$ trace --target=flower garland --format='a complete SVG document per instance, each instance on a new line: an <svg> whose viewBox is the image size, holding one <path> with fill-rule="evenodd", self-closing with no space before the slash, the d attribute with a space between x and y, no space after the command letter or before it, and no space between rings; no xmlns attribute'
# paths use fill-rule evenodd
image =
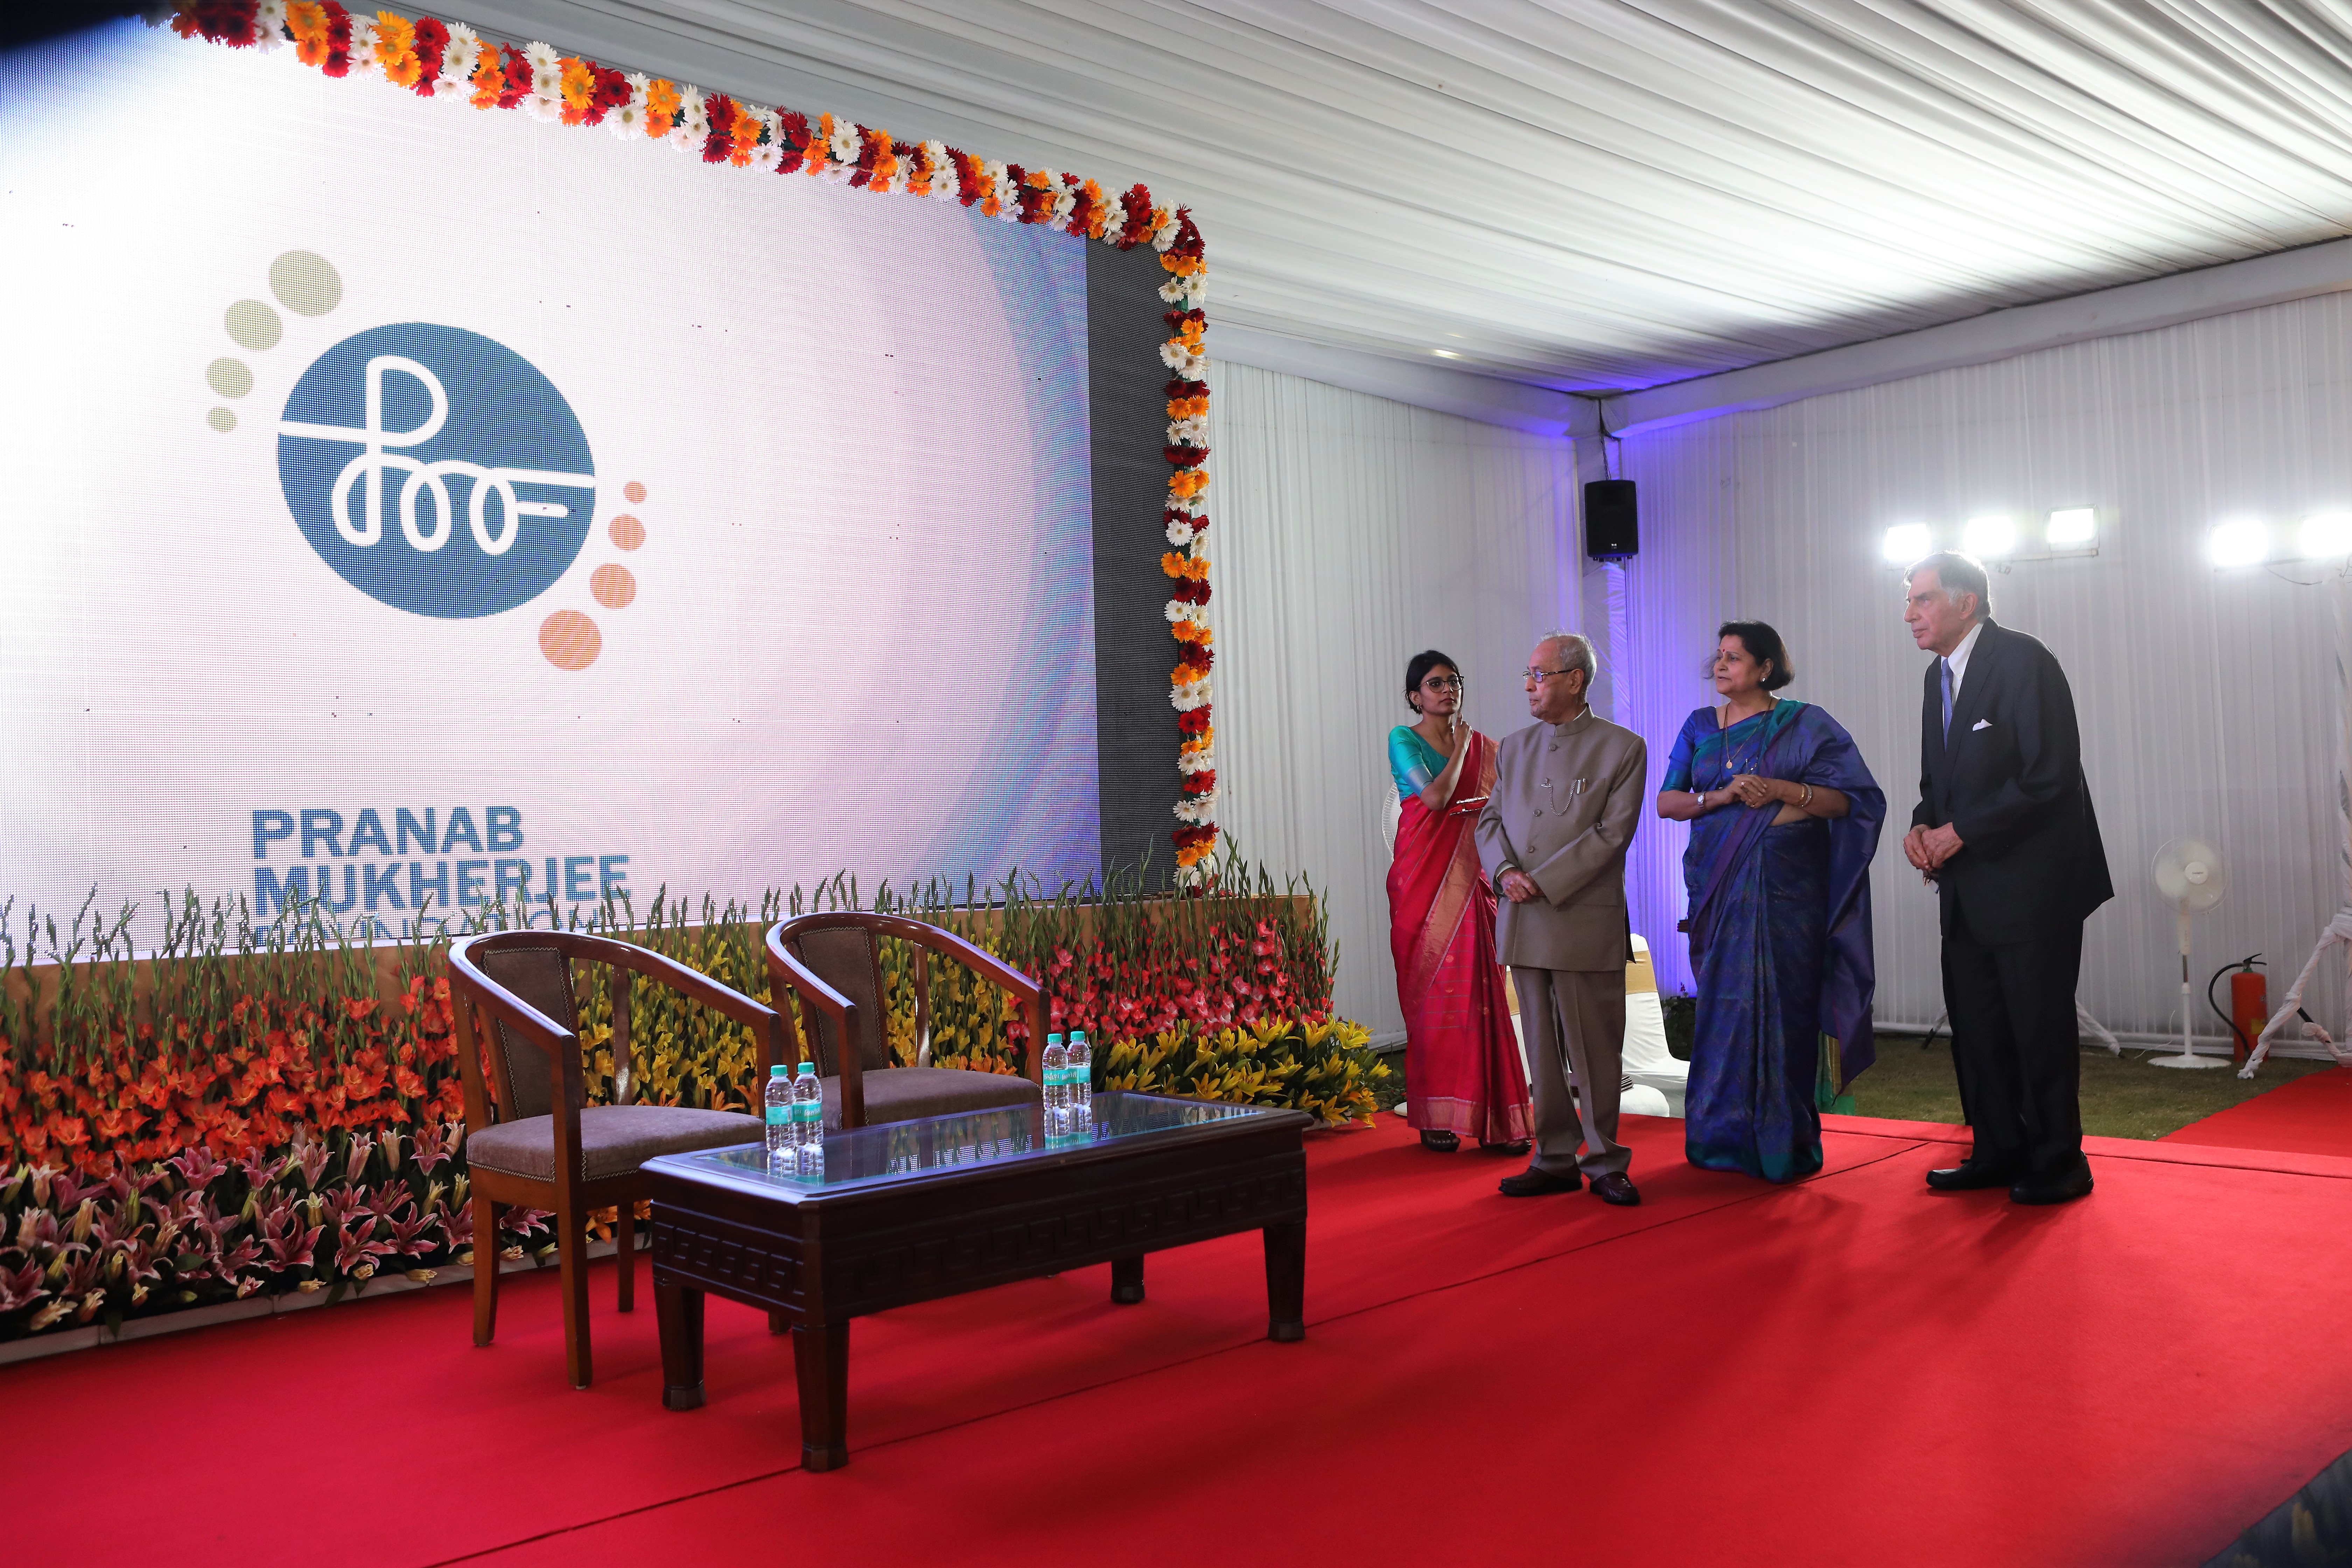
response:
<svg viewBox="0 0 2352 1568"><path fill-rule="evenodd" d="M1171 278L1160 291L1171 336L1159 349L1166 368L1168 492L1164 571L1172 581L1166 616L1179 647L1170 699L1181 716L1179 826L1173 833L1180 885L1200 888L1214 879L1216 776L1211 710L1208 558L1204 551L1208 395L1203 341L1206 276L1202 239L1187 209L1158 206L1142 183L1113 197L1093 180L971 155L936 141L910 142L835 116L755 106L724 95L562 55L546 43L493 44L465 25L383 12L359 16L334 0L182 0L170 26L181 37L268 51L292 43L298 60L331 77L371 74L425 98L463 98L477 109L521 109L540 119L667 143L715 164L820 178L869 192L954 201L1002 220L1037 226L1128 250L1149 240Z"/></svg>

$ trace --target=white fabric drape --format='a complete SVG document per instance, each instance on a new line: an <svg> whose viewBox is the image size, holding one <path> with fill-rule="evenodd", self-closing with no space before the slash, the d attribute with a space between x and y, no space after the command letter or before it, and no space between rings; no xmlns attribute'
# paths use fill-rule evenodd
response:
<svg viewBox="0 0 2352 1568"><path fill-rule="evenodd" d="M1066 171L1192 205L1206 234L1214 284L1212 319L1415 359L1443 348L1462 365L1556 388L1643 386L2345 235L2352 199L2352 37L2341 5L2202 0L450 0L443 14L634 68Z"/></svg>
<svg viewBox="0 0 2352 1568"><path fill-rule="evenodd" d="M1306 872L1325 895L1339 957L1338 1008L1380 1033L1402 1028L1389 951L1384 881L1390 858L1380 821L1390 728L1411 720L1402 697L1406 661L1432 646L1462 661L1472 722L1496 737L1528 721L1518 678L1535 637L1555 625L1574 625L1573 459L1569 445L1243 365L1213 365L1211 528L1221 821L1245 857L1281 875Z"/></svg>
<svg viewBox="0 0 2352 1568"><path fill-rule="evenodd" d="M1889 524L1927 521L1946 543L1968 517L2003 510L2034 531L2053 507L2098 507L2103 536L2096 557L2019 563L1992 580L1995 618L2045 640L2067 670L2080 713L2085 763L2117 892L2087 930L2081 999L2114 1030L2160 1032L2179 1028L2175 914L2154 892L2148 866L2162 841L2193 833L2223 849L2232 879L2225 903L2196 924L2196 989L2224 962L2263 952L2278 994L2344 897L2336 813L2329 591L2287 581L2310 570L2216 572L2203 553L2207 531L2222 518L2251 513L2284 541L2308 513L2352 508L2352 301L2338 294L1715 419L1626 441L1623 470L1640 485L1643 552L1629 570L1632 679L1618 716L1645 732L1656 768L1685 714L1711 696L1697 669L1717 622L1735 615L1770 621L1786 637L1799 678L1790 693L1822 703L1853 732L1890 799L1890 826L1874 873L1881 1018L1926 1023L1941 1007L1934 900L1901 860L1897 838L1916 801L1923 656L1899 622L1900 574L1878 557ZM1685 828L1650 822L1635 853L1636 925L1654 942L1662 986L1688 984L1679 861ZM2315 1016L2341 1016L2341 970L2315 986ZM2200 996L2198 1033L2220 1033Z"/></svg>

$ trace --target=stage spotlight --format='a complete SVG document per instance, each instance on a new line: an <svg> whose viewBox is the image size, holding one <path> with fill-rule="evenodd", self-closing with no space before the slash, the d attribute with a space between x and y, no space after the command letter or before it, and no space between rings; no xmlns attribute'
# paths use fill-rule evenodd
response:
<svg viewBox="0 0 2352 1568"><path fill-rule="evenodd" d="M2352 555L2352 513L2329 513L2312 516L2303 522L2299 531L2298 542L2301 555L2306 559L2319 560Z"/></svg>
<svg viewBox="0 0 2352 1568"><path fill-rule="evenodd" d="M2048 515L2045 538L2052 547L2073 547L2089 545L2096 539L2096 511L2089 507L2052 510Z"/></svg>
<svg viewBox="0 0 2352 1568"><path fill-rule="evenodd" d="M2209 536L2208 552L2211 563L2221 567L2245 566L2261 563L2269 554L2269 540L2266 527L2258 518L2242 517L2225 521L2212 529Z"/></svg>
<svg viewBox="0 0 2352 1568"><path fill-rule="evenodd" d="M1963 536L1965 551L1982 559L1993 559L2013 553L2017 544L2016 529L2011 518L2000 514L1989 514L1969 520L1965 526Z"/></svg>
<svg viewBox="0 0 2352 1568"><path fill-rule="evenodd" d="M1889 563L1906 566L1931 552L1933 545L1929 529L1920 522L1892 526L1886 530L1882 545L1883 559Z"/></svg>

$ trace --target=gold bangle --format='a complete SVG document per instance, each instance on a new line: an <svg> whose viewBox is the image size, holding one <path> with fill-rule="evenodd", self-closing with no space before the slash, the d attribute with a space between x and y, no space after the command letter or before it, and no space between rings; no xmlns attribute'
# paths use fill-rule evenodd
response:
<svg viewBox="0 0 2352 1568"><path fill-rule="evenodd" d="M1807 783L1803 787L1803 796L1800 805L1800 809L1810 813L1810 807L1813 794L1813 786Z"/></svg>

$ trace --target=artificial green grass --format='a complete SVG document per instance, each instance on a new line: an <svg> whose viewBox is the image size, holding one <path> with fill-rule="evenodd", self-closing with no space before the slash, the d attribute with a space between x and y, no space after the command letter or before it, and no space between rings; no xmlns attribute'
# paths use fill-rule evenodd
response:
<svg viewBox="0 0 2352 1568"><path fill-rule="evenodd" d="M2119 1058L2099 1047L2082 1051L2080 1102L2086 1134L2154 1140L2305 1074L2333 1066L2328 1060L2273 1058L2251 1082L2240 1079L2234 1070L2184 1070L2150 1067L2150 1058L2178 1052L2126 1049ZM1917 1037L1883 1034L1877 1040L1877 1062L1852 1084L1858 1114L1881 1118L1959 1124L1963 1121L1948 1037L1939 1035L1925 1047ZM1670 1051L1687 1060L1695 1011L1690 996L1671 994L1662 998Z"/></svg>
<svg viewBox="0 0 2352 1568"><path fill-rule="evenodd" d="M2081 1052L2081 1107L2086 1134L2155 1140L2307 1073L2333 1067L2330 1061L2276 1058L2268 1060L2252 1081L2240 1079L2234 1070L2180 1070L2149 1066L2151 1056L2175 1053L2126 1049L2120 1058L2095 1046ZM1925 1048L1916 1037L1890 1035L1878 1037L1876 1064L1852 1083L1859 1114L1893 1119L1958 1123L1962 1119L1948 1037L1939 1036Z"/></svg>
<svg viewBox="0 0 2352 1568"><path fill-rule="evenodd" d="M2095 1046L2082 1051L2080 1103L2086 1134L2154 1140L2295 1079L2335 1065L2325 1059L2272 1058L2251 1082L2239 1079L2235 1070L2180 1070L2148 1066L2151 1057L2177 1052L2126 1048L2120 1058ZM1870 1117L1958 1124L1963 1121L1948 1037L1939 1035L1925 1047L1916 1036L1883 1035L1877 1040L1877 1062L1852 1084L1857 1113ZM1669 994L1661 998L1669 1048L1677 1058L1688 1059L1695 1009L1691 997ZM1374 1091L1383 1110L1404 1098L1402 1048L1389 1059L1392 1077Z"/></svg>

